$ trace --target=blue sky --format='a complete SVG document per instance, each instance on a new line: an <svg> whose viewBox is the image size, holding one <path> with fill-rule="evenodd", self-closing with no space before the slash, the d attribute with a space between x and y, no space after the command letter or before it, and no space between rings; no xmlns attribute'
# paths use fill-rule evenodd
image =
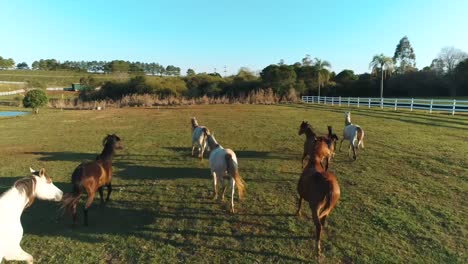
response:
<svg viewBox="0 0 468 264"><path fill-rule="evenodd" d="M460 0L441 1L403 0L381 1L364 0L346 1L315 1L311 0L297 1L232 0L162 1L109 1L1 0L0 5L0 56L12 58L17 62L25 61L29 64L34 60L50 58L61 60L107 60L120 59L133 61L156 62L165 65L171 64L181 67L183 72L192 67L197 72L211 72L216 68L220 73L226 65L229 74L237 72L239 68L244 66L254 70L260 70L270 64L277 63L282 59L289 64L299 61L307 54L330 61L335 72L350 68L357 73L367 72L371 57L379 52L391 57L399 40L404 36L408 36L416 54L417 67L421 68L430 64L443 46L453 46L468 52L468 1Z"/></svg>

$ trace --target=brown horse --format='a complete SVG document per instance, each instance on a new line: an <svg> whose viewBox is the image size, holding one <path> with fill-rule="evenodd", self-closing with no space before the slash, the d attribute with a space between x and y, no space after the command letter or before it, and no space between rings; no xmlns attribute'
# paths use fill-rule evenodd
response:
<svg viewBox="0 0 468 264"><path fill-rule="evenodd" d="M321 248L320 243L322 227L324 226L327 217L335 206L340 198L340 188L335 174L325 171L322 167L320 160L316 154L313 158L309 159L308 163L302 173L298 183L297 189L300 197L299 199L298 214L300 214L302 199L307 201L312 212L312 216L316 229L316 244L317 256L321 256ZM326 144L322 140L320 144Z"/></svg>
<svg viewBox="0 0 468 264"><path fill-rule="evenodd" d="M323 160L326 160L326 165L321 167L328 171L329 164L331 160L335 153L336 141L338 141L337 135L333 133L331 126L328 126L328 135L326 136L317 137L310 124L306 121L302 121L298 133L299 135L306 134L306 139L304 145L303 155L301 160L302 164L302 168L304 168L304 160L306 156L309 156L309 160L314 155L318 155L321 165ZM325 145L321 143L317 145L317 143L322 141L326 143Z"/></svg>
<svg viewBox="0 0 468 264"><path fill-rule="evenodd" d="M64 208L73 215L73 223L77 224L77 213L76 208L82 195L84 190L87 192L88 196L86 204L84 208L84 225L88 225L88 209L91 205L94 199L96 192L99 191L101 202L101 204L104 204L103 193L103 186L106 186L108 191L106 201L109 201L112 190L112 160L115 154L115 150L124 149L120 138L117 135L114 134L105 136L103 142L104 147L101 153L97 156L95 161L82 163L73 171L72 178L73 189L72 193L65 194L63 200L62 208Z"/></svg>

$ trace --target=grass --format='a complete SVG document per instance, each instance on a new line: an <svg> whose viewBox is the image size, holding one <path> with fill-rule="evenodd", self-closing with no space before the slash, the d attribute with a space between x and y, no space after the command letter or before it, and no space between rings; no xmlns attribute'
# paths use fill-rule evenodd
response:
<svg viewBox="0 0 468 264"><path fill-rule="evenodd" d="M15 90L24 89L26 86L23 84L10 84L0 83L0 92L14 91Z"/></svg>
<svg viewBox="0 0 468 264"><path fill-rule="evenodd" d="M304 210L308 217L298 218L294 216L296 187L300 172L300 161L303 139L296 134L301 120L309 120L320 134L325 134L327 125L332 125L340 135L344 120L343 112L349 109L319 105L284 105L268 106L246 105L207 105L187 107L152 109L108 109L104 111L76 111L42 110L42 114L0 119L0 191L6 190L18 178L28 175L28 167L45 167L59 188L69 192L71 172L83 160L92 160L101 149L101 141L105 134L115 132L124 139L125 147L115 158L112 201L102 208L96 200L89 212L90 226L72 228L70 217L61 217L56 203L38 201L22 215L24 233L22 247L40 263L300 263L315 262L313 251L313 225L309 208ZM330 216L323 237L324 263L467 263L468 207L466 196L468 188L468 118L464 116L437 115L352 108L352 121L362 126L366 132L365 151L360 151L357 162L351 162L345 152L338 152L330 168L337 174L342 192L341 200ZM241 173L247 184L247 199L237 204L238 214L230 215L227 204L210 200L212 185L207 162L190 157L190 116L196 116L200 123L213 130L221 145L234 149L238 155Z"/></svg>

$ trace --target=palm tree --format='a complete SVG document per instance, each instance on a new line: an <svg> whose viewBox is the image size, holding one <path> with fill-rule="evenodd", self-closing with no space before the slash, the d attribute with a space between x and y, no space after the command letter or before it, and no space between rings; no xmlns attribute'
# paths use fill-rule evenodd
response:
<svg viewBox="0 0 468 264"><path fill-rule="evenodd" d="M327 68L331 68L331 64L328 61L315 58L315 62L313 64L317 73L318 87L318 96L320 99L320 90L322 83L323 85L324 80L328 78L329 76L329 72Z"/></svg>
<svg viewBox="0 0 468 264"><path fill-rule="evenodd" d="M369 65L373 72L378 72L379 68L381 72L381 84L380 95L382 101L383 95L383 87L384 71L391 71L393 68L393 59L389 57L387 57L383 54L379 54L381 55L375 55Z"/></svg>

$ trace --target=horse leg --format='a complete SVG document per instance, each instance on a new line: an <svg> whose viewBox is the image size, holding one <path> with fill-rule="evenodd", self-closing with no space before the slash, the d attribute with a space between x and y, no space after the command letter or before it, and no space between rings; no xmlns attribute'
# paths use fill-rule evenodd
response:
<svg viewBox="0 0 468 264"><path fill-rule="evenodd" d="M312 211L312 216L316 229L316 243L317 257L320 257L321 255L321 247L320 243L322 226L318 215L318 206L312 206L309 202L310 208Z"/></svg>
<svg viewBox="0 0 468 264"><path fill-rule="evenodd" d="M196 145L192 144L192 154L191 154L193 158L194 154L195 146Z"/></svg>
<svg viewBox="0 0 468 264"><path fill-rule="evenodd" d="M213 198L211 199L216 200L218 195L217 188L217 177L216 172L212 172L211 175L212 173L213 181Z"/></svg>
<svg viewBox="0 0 468 264"><path fill-rule="evenodd" d="M223 191L222 192L222 196L221 201L224 202L225 200L225 194L227 187L223 178L221 178L221 187Z"/></svg>
<svg viewBox="0 0 468 264"><path fill-rule="evenodd" d="M84 225L87 226L88 226L88 208L91 206L95 196L95 192L88 192L88 198L86 204L84 208Z"/></svg>
<svg viewBox="0 0 468 264"><path fill-rule="evenodd" d="M325 171L328 171L329 165L330 164L331 156L329 156L325 158L326 163L325 167Z"/></svg>
<svg viewBox="0 0 468 264"><path fill-rule="evenodd" d="M324 215L324 217L323 215L321 219L320 217L320 222L322 226L323 227L324 227L327 216L328 215Z"/></svg>
<svg viewBox="0 0 468 264"><path fill-rule="evenodd" d="M303 199L299 196L297 200L298 204L297 210L296 212L296 216L300 217L302 216L301 209L302 205L302 201Z"/></svg>
<svg viewBox="0 0 468 264"><path fill-rule="evenodd" d="M112 185L110 182L107 186L106 184L108 192L107 193L106 201L107 203L110 199L110 196L112 192Z"/></svg>
<svg viewBox="0 0 468 264"><path fill-rule="evenodd" d="M102 206L104 203L103 192L103 188L102 186L98 188L100 198L101 204Z"/></svg>
<svg viewBox="0 0 468 264"><path fill-rule="evenodd" d="M343 144L344 137L343 137L340 143L339 151L341 152L342 142Z"/></svg>
<svg viewBox="0 0 468 264"><path fill-rule="evenodd" d="M31 255L26 252L18 245L17 251L16 249L15 252L11 254L7 254L4 256L5 260L10 261L8 260L25 261L29 264L31 264L33 263L33 259L32 255ZM1 262L1 257L0 260Z"/></svg>
<svg viewBox="0 0 468 264"><path fill-rule="evenodd" d="M202 160L203 160L204 148L203 144L199 149L199 159Z"/></svg>
<svg viewBox="0 0 468 264"><path fill-rule="evenodd" d="M231 176L230 180L231 190L231 212L234 213L235 213L234 204L235 186L235 181Z"/></svg>
<svg viewBox="0 0 468 264"><path fill-rule="evenodd" d="M356 160L357 156L356 155L356 148L353 144L352 146L353 154L353 160Z"/></svg>

